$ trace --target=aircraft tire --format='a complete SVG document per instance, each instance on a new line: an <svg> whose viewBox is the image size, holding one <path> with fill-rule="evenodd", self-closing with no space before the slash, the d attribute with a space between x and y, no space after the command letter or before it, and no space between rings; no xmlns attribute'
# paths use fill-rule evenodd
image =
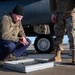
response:
<svg viewBox="0 0 75 75"><path fill-rule="evenodd" d="M34 46L35 50L39 53L49 53L53 51L54 43L53 38L49 35L42 34L44 35L40 35L35 39L34 44Z"/></svg>

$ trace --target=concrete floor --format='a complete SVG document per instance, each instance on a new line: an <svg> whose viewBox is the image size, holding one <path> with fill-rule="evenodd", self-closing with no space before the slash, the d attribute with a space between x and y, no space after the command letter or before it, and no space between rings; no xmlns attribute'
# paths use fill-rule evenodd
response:
<svg viewBox="0 0 75 75"><path fill-rule="evenodd" d="M71 57L64 58L64 57L62 57L63 61L62 63L57 63L55 67L49 68L48 69L44 69L44 70L38 70L39 71L29 72L29 73L21 73L21 72L18 72L13 70L9 70L9 69L4 68L3 66L0 66L0 75L75 75L75 65L72 64L72 60ZM40 56L38 55L39 57L37 57L37 55L35 54L29 55L27 58L30 58L30 57L33 58L34 56L35 58L39 58ZM44 58L50 58L50 55L49 54L45 54L45 55L44 54L41 55L43 59L43 56L44 56ZM68 45L64 45L64 47L66 50L68 50ZM32 51L33 47L32 46L30 48ZM63 56L63 53L65 53L65 51L62 53ZM55 54L54 55L55 55ZM34 55L35 55L35 56ZM35 56L36 56L36 57Z"/></svg>
<svg viewBox="0 0 75 75"><path fill-rule="evenodd" d="M3 68L4 67L0 67L0 75L75 75L75 65L72 65L70 61L69 63L63 63L60 65L58 65L54 67L42 70L31 72L27 73L23 73L11 70Z"/></svg>

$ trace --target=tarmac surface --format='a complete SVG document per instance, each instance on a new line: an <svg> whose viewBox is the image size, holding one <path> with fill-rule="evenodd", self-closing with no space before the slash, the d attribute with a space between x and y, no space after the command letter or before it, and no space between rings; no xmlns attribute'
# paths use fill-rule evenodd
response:
<svg viewBox="0 0 75 75"><path fill-rule="evenodd" d="M72 63L72 57L68 55L72 53L71 52L70 50L69 52L68 45L63 45L63 46L65 50L65 51L62 52L62 62L61 63L57 63L54 67L41 70L31 72L27 73L24 73L12 70L4 68L1 64L0 68L0 75L75 75L75 65L73 64ZM54 53L52 57L49 55L51 54L32 54L25 57L26 58L38 58L36 59L41 58L49 59L52 58L55 54ZM28 50L34 50L34 47L32 46L30 46Z"/></svg>

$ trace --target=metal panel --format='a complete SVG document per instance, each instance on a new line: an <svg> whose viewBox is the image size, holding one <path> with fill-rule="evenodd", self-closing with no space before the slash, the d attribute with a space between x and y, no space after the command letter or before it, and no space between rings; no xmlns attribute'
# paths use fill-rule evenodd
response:
<svg viewBox="0 0 75 75"><path fill-rule="evenodd" d="M49 0L42 0L31 4L27 6L25 6L25 16L23 22L24 23L25 22L27 24L35 24L46 23L44 24L49 23L51 22L50 11L50 7L49 3L50 5Z"/></svg>
<svg viewBox="0 0 75 75"><path fill-rule="evenodd" d="M25 6L25 15L22 22L23 22L24 26L26 24L33 24L46 23L44 24L51 22L50 17L50 9L49 0L10 0L12 1L6 0L8 1L1 1L0 4L0 17L7 13L8 12L12 11L13 8L18 4Z"/></svg>
<svg viewBox="0 0 75 75"><path fill-rule="evenodd" d="M4 67L7 68L18 71L23 72L30 72L44 69L54 67L54 62L48 62L48 60L40 60L32 59L28 59L26 60L22 60L12 61L6 62L4 63Z"/></svg>

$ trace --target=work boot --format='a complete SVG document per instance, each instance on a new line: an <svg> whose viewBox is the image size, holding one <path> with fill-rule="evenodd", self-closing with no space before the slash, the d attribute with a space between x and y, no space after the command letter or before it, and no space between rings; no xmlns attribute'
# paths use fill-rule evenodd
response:
<svg viewBox="0 0 75 75"><path fill-rule="evenodd" d="M54 56L54 61L57 62L61 62L62 61L61 56L61 51L57 51L56 54L55 58Z"/></svg>
<svg viewBox="0 0 75 75"><path fill-rule="evenodd" d="M75 64L75 50L73 50L72 53L72 64Z"/></svg>
<svg viewBox="0 0 75 75"><path fill-rule="evenodd" d="M16 60L16 57L11 54L10 54L3 60L5 61L9 61Z"/></svg>
<svg viewBox="0 0 75 75"><path fill-rule="evenodd" d="M70 44L70 49L71 51L75 50L75 45L74 44Z"/></svg>
<svg viewBox="0 0 75 75"><path fill-rule="evenodd" d="M64 51L64 49L61 44L59 46L61 51Z"/></svg>
<svg viewBox="0 0 75 75"><path fill-rule="evenodd" d="M4 62L5 61L0 61L0 66L3 66Z"/></svg>
<svg viewBox="0 0 75 75"><path fill-rule="evenodd" d="M57 51L55 57L54 56L51 60L50 58L49 61L61 62L62 61L61 56L61 51Z"/></svg>

